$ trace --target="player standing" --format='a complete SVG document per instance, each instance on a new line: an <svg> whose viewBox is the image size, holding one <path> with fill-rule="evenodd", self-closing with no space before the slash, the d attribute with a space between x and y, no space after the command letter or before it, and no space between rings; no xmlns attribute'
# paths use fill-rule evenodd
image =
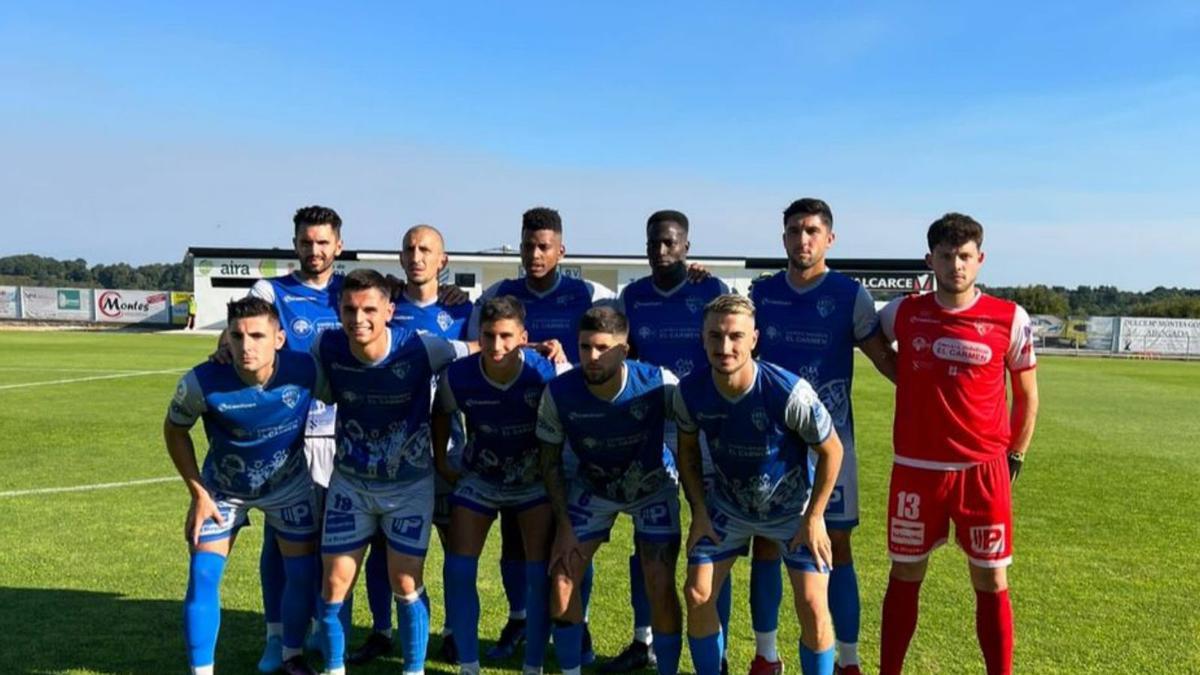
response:
<svg viewBox="0 0 1200 675"><path fill-rule="evenodd" d="M896 404L893 439L895 453L888 506L891 573L883 607L880 673L899 674L917 624L919 593L931 551L946 540L953 521L958 543L966 553L976 598L976 631L989 675L1012 673L1013 622L1006 569L1011 564L1013 527L1010 481L1016 477L1032 438L1039 404L1031 323L1025 310L1014 303L984 294L974 285L984 260L982 225L967 215L950 212L930 225L927 234L929 252L925 259L937 278L936 293L897 299L880 312L884 334L898 344ZM1012 407L1007 401L1006 374L1012 383Z"/></svg>
<svg viewBox="0 0 1200 675"><path fill-rule="evenodd" d="M669 369L678 377L685 377L694 367L706 363L701 334L704 307L714 298L728 292L727 285L713 275L694 280L687 264L690 225L686 214L673 210L661 210L652 214L646 222L646 251L651 273L627 285L621 292L617 305L629 320L629 340L631 358ZM652 643L651 617L639 557L635 554L629 557L630 579L630 598L634 616L634 638L618 656L599 668L601 673L625 673L653 666L655 659ZM728 582L723 586L720 612L723 625L727 625L729 614L730 586ZM668 422L666 441L672 452L676 450L675 426L672 420Z"/></svg>
<svg viewBox="0 0 1200 675"><path fill-rule="evenodd" d="M391 323L396 328L451 340L463 340L472 307L470 303L449 304L441 299L439 293L439 275L448 263L443 235L431 225L418 225L407 230L402 238L401 261L406 278L403 291L395 300L395 309ZM373 628L363 644L346 658L348 665L360 665L392 652L392 593L387 571L386 539L381 531L372 540L364 568L368 598L373 620ZM444 550L448 539L447 529L450 515L449 498L452 487L437 474L435 478L435 500L434 523ZM441 656L452 664L457 662L457 652L451 629L451 621L447 610ZM464 440L461 425L455 417L450 452L451 462L457 462Z"/></svg>
<svg viewBox="0 0 1200 675"><path fill-rule="evenodd" d="M827 585L832 556L824 518L842 457L842 448L829 414L808 382L780 367L751 357L758 340L752 301L738 295L723 295L705 309L704 342L711 368L697 369L681 381L674 406L679 434L681 476L693 516L688 537L688 633L693 662L699 675L716 675L720 670L727 637L721 631L713 590L724 581L737 556L745 554L752 537L772 538L781 549L793 588L796 610L801 630L800 658L802 673L828 675L833 669L833 635L827 603ZM699 435L706 437L715 474L711 489L705 494Z"/></svg>
<svg viewBox="0 0 1200 675"><path fill-rule="evenodd" d="M527 633L524 660L526 674L541 673L549 633L547 560L554 522L538 467L537 410L545 386L556 374L556 366L527 346L523 306L509 295L486 300L480 311L480 354L452 363L440 377L433 421L434 455L439 474L454 485L445 570L447 608L457 640L462 674L478 674L480 669L478 647L479 599L477 589L478 562L491 525L502 508L510 509L518 521L525 554ZM460 464L452 464L447 457L452 421L461 410L471 437Z"/></svg>
<svg viewBox="0 0 1200 675"><path fill-rule="evenodd" d="M541 443L541 470L557 523L550 565L551 578L550 611L555 620L554 637L557 658L565 675L578 675L581 666L584 611L580 585L596 551L607 538L618 515L624 512L634 518L634 534L650 603L658 672L672 674L678 671L681 640L681 611L674 578L680 538L678 485L673 456L665 444L665 430L677 378L664 368L626 359L628 330L627 318L610 306L589 309L579 323L578 346L581 364L548 384L539 408L537 436ZM563 446L569 442L580 462L574 477L566 478L562 466Z"/></svg>
<svg viewBox="0 0 1200 675"><path fill-rule="evenodd" d="M522 215L520 254L525 277L499 281L486 289L477 302L468 331L469 339L478 339L480 311L484 302L492 297L511 295L521 302L526 311L525 324L532 346L556 361L579 362L576 332L582 315L596 303L614 300L615 296L611 290L600 284L563 275L558 266L566 251L563 244L562 221L558 212L550 208L534 207ZM523 640L526 609L523 603L525 587L523 549L515 517L507 510L501 510L502 553L501 560L501 578L510 606L510 617L488 658L498 659L511 655ZM584 651L587 661L594 659L585 622ZM585 596L585 606L590 592L590 573Z"/></svg>
<svg viewBox="0 0 1200 675"><path fill-rule="evenodd" d="M429 610L423 602L423 569L432 519L434 492L430 430L431 378L449 362L468 353L468 345L387 327L394 311L388 281L373 270L359 269L345 276L339 303L343 330L323 332L313 350L329 386L319 396L340 406L336 426L337 456L326 502L322 548L325 574L321 619L326 642L327 673L342 675L345 637L339 613L354 580L368 542L380 528L387 538L388 569L396 602L401 646L407 673L423 673L428 634Z"/></svg>
<svg viewBox="0 0 1200 675"><path fill-rule="evenodd" d="M262 510L282 554L286 580L282 595L282 662L278 668L289 674L313 674L302 655L304 638L313 608L313 586L317 573L318 496L306 468L303 453L305 428L314 389L319 388L319 371L308 354L281 350L286 339L273 306L259 298L246 298L229 303L227 341L233 360L228 364L207 362L192 369L180 381L164 425L164 442L192 497L184 532L191 551L188 589L184 604L184 628L192 675L212 675L220 617L219 585L238 530L247 524L249 508ZM196 466L195 449L188 430L201 418L209 445L202 473Z"/></svg>
<svg viewBox="0 0 1200 675"><path fill-rule="evenodd" d="M786 270L756 282L749 293L756 307L756 322L764 327L759 343L759 357L799 375L813 386L830 414L843 446L843 461L825 517L833 552L833 568L829 578L829 603L835 631L839 673L859 675L858 639L861 607L851 547L851 532L858 523L858 480L851 395L855 345L862 349L884 376L895 380L894 354L880 331L872 297L859 282L828 267L825 256L835 240L832 211L822 199L805 198L794 201L783 213L783 242L789 263ZM751 601L757 651L751 674L779 672L783 669L775 646L780 588L778 563L755 558L751 580Z"/></svg>

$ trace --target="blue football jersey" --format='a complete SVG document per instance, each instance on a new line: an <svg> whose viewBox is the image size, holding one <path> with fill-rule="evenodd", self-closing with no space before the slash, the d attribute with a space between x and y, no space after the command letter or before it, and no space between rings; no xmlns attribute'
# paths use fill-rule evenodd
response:
<svg viewBox="0 0 1200 675"><path fill-rule="evenodd" d="M439 378L438 393L438 408L444 412L462 411L465 416L469 439L462 461L465 469L498 486L527 486L541 480L538 464L538 442L535 434L540 400L547 383L557 375L555 365L529 348L523 348L523 366L516 379L503 386L484 375L480 354L452 363Z"/></svg>
<svg viewBox="0 0 1200 675"><path fill-rule="evenodd" d="M347 476L367 480L410 482L432 475L432 458L430 428L431 398L431 378L455 358L466 355L466 345L406 331L389 329L390 351L377 363L365 363L352 353L347 335L341 330L323 332L316 346L315 355L328 385L321 397L337 404L335 468Z"/></svg>
<svg viewBox="0 0 1200 675"><path fill-rule="evenodd" d="M309 353L317 335L324 330L340 328L338 305L343 275L334 273L324 288L315 288L305 283L292 274L262 280L252 288L251 294L273 302L278 312L287 337L285 348L295 351Z"/></svg>
<svg viewBox="0 0 1200 675"><path fill-rule="evenodd" d="M716 297L729 292L727 285L714 276L696 284L686 280L674 289L664 292L654 285L652 277L646 276L633 282L624 288L621 294L619 306L628 318L630 329L629 340L638 360L667 368L681 378L691 372L693 368L705 366L707 361L702 339L702 331L705 306Z"/></svg>
<svg viewBox="0 0 1200 675"><path fill-rule="evenodd" d="M853 416L851 400L855 345L878 330L879 322L871 297L858 281L831 269L820 281L800 289L793 287L784 271L757 282L751 288L750 296L756 307L756 323L760 331L759 356L800 376L812 385L832 417L840 438L847 448L853 448Z"/></svg>
<svg viewBox="0 0 1200 675"><path fill-rule="evenodd" d="M467 327L472 311L472 305L466 302L456 305L445 305L436 300L424 305L416 303L405 295L396 300L392 324L422 334L435 336L451 340L462 340L466 338Z"/></svg>
<svg viewBox="0 0 1200 675"><path fill-rule="evenodd" d="M199 418L202 422L210 446L202 467L202 477L209 488L221 494L246 499L258 498L307 470L303 452L305 424L314 390L318 387L319 371L310 355L282 350L277 354L274 374L265 385L248 385L240 379L234 365L209 362L196 366L181 379L168 413L171 423L190 428Z"/></svg>
<svg viewBox="0 0 1200 675"><path fill-rule="evenodd" d="M807 505L817 459L808 446L822 443L834 428L828 413L809 384L792 373L776 365L757 361L753 387L733 401L718 390L713 380L711 368L698 369L680 382L674 408L677 423L681 431L689 433L703 432L707 442L715 474L715 497L735 513L749 520L768 521L790 514L799 515Z"/></svg>
<svg viewBox="0 0 1200 675"><path fill-rule="evenodd" d="M585 280L565 276L560 274L554 286L544 293L538 293L530 289L524 279L509 279L498 282L487 289L476 303L469 327L469 339L477 339L479 335L479 312L484 302L492 297L512 295L523 303L526 313L524 324L531 342L540 342L552 339L559 340L571 364L579 362L578 338L578 324L584 313L598 301L614 299L613 293L604 286Z"/></svg>
<svg viewBox="0 0 1200 675"><path fill-rule="evenodd" d="M588 389L582 369L568 371L550 382L543 395L538 418L538 438L548 443L562 444L567 440L579 460L578 474L590 491L614 501L628 503L654 493L676 474L673 456L665 444L665 424L669 418L677 378L664 368L628 359L625 363L623 386L615 399L609 401L600 399Z"/></svg>

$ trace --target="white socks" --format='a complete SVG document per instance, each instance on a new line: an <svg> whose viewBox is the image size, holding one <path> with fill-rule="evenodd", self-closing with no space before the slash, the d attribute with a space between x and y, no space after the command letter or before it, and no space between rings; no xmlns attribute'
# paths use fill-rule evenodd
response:
<svg viewBox="0 0 1200 675"><path fill-rule="evenodd" d="M778 654L776 641L777 631L761 632L755 632L756 650L756 654L771 662L777 662L780 660Z"/></svg>
<svg viewBox="0 0 1200 675"><path fill-rule="evenodd" d="M856 665L860 663L858 651L858 643L848 643L836 642L836 647L839 665Z"/></svg>
<svg viewBox="0 0 1200 675"><path fill-rule="evenodd" d="M639 626L634 628L634 640L647 645L651 644L653 639L651 627L647 626Z"/></svg>

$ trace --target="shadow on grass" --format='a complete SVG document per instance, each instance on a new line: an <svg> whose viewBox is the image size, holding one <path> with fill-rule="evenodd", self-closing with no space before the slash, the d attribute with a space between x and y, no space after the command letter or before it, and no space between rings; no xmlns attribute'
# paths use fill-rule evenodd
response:
<svg viewBox="0 0 1200 675"><path fill-rule="evenodd" d="M42 675L77 670L126 675L158 675L188 672L182 632L182 601L133 599L118 594L75 590L1 587L0 598L0 670L7 675ZM221 616L221 629L217 647L216 665L219 673L255 674L263 643L263 618L259 612L223 609ZM356 674L399 673L403 665L397 648L392 656L352 669ZM442 638L430 635L427 673L457 673L457 668L436 660ZM520 656L498 663L483 663L486 672L521 672ZM346 647L351 650L360 644L369 631L364 627L356 626ZM495 645L494 640L480 639L480 654ZM315 668L321 666L319 657L310 654L310 662Z"/></svg>

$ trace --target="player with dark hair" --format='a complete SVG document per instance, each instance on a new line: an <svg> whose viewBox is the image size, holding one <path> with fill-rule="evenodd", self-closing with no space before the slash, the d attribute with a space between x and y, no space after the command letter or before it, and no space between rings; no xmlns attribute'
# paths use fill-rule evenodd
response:
<svg viewBox="0 0 1200 675"><path fill-rule="evenodd" d="M597 548L606 540L618 514L627 513L634 519L634 534L650 603L658 672L674 674L678 671L682 622L674 575L680 536L678 488L674 459L664 440L677 378L665 368L626 359L628 331L627 317L609 306L589 309L580 320L578 343L580 366L549 382L539 407L537 435L541 443L541 470L557 524L550 562L550 612L555 619L554 642L559 663L565 675L578 675L581 666L584 611L581 584ZM579 460L578 470L568 478L563 469L563 447L568 442Z"/></svg>
<svg viewBox="0 0 1200 675"><path fill-rule="evenodd" d="M491 525L502 508L511 510L517 519L524 548L526 625L525 673L540 674L550 629L547 611L547 558L553 530L553 517L538 468L537 407L546 384L557 374L555 365L526 346L529 337L524 327L525 310L518 300L508 295L487 299L480 311L480 354L451 364L439 379L433 426L435 462L441 475L454 486L445 568L447 609L456 638L462 674L480 672L478 645L479 599L476 587L479 558ZM452 415L464 413L470 440L459 466L452 465L447 457Z"/></svg>
<svg viewBox="0 0 1200 675"><path fill-rule="evenodd" d="M440 297L439 276L449 262L442 233L434 226L422 224L408 228L401 240L401 263L406 277L403 289L394 299L395 309L391 323L393 327L452 340L464 340L471 307L469 303L449 304ZM363 644L346 658L348 665L360 665L392 652L392 592L387 572L386 538L379 532L370 544L370 552L363 567L373 622L372 630ZM449 538L445 528L449 525L450 509L448 500L452 488L439 475L435 477L435 500L434 523L444 548ZM456 648L447 611L441 654L448 662L457 663ZM454 417L450 448L451 462L457 462L465 439L461 425Z"/></svg>
<svg viewBox="0 0 1200 675"><path fill-rule="evenodd" d="M926 261L938 281L935 293L901 298L887 305L880 314L883 333L898 344L895 423L893 431L894 457L888 506L891 571L883 606L880 672L885 675L899 673L917 624L919 592L932 550L945 541L953 521L959 546L965 551L976 596L976 631L989 675L1012 673L1013 622L1006 569L1011 564L1013 527L1010 483L1017 475L1032 439L1039 404L1031 320L1020 305L982 293L975 284L984 259L982 226L970 216L949 212L928 227ZM1006 378L1011 381L1011 401L1009 405Z"/></svg>
<svg viewBox="0 0 1200 675"><path fill-rule="evenodd" d="M699 675L719 674L728 636L723 634L715 604L715 589L720 587L738 555L746 554L752 537L770 538L780 547L793 588L798 621L801 627L800 664L805 675L829 675L833 669L833 636L826 596L832 554L824 520L843 452L829 414L808 382L783 368L751 357L758 341L753 302L742 296L724 295L711 302L705 309L704 342L710 367L695 370L679 383L674 408L679 434L680 474L693 515L688 538L688 573L685 594L688 605L688 636L693 662ZM712 486L705 491L699 440L701 432L707 439L714 471Z"/></svg>
<svg viewBox="0 0 1200 675"><path fill-rule="evenodd" d="M578 361L577 326L582 315L595 304L615 300L613 292L602 285L563 274L558 265L566 251L563 241L561 217L556 210L536 206L522 215L520 254L525 277L499 281L486 289L476 302L468 332L469 339L479 338L479 312L486 301L492 297L510 295L518 299L526 309L525 327L529 334L530 345L553 360L574 363ZM510 606L510 617L488 658L500 659L511 655L524 639L525 607L523 603L525 586L523 550L515 520L507 510L501 510L502 551L501 578ZM590 636L585 632L585 653L588 661L595 658L589 648Z"/></svg>
<svg viewBox="0 0 1200 675"><path fill-rule="evenodd" d="M628 316L631 357L647 363L669 369L678 377L686 376L696 365L705 363L701 334L703 308L711 300L729 291L727 286L715 276L691 274L687 261L690 225L686 214L676 210L659 210L650 215L645 226L647 259L652 273L630 283L621 292L617 307ZM634 616L634 638L620 654L599 668L601 673L626 673L654 665L649 605L641 572L641 563L636 553L629 558L630 578L630 598ZM729 620L729 583L723 587L721 614L724 624ZM668 446L675 452L676 435L673 421L670 421L666 437Z"/></svg>
<svg viewBox="0 0 1200 675"><path fill-rule="evenodd" d="M337 452L325 510L322 546L325 579L321 615L328 674L343 675L345 635L340 615L344 600L353 583L368 542L381 529L387 538L388 569L396 604L401 645L407 673L423 673L430 612L424 602L423 569L433 511L434 490L430 429L431 378L451 361L470 352L468 345L388 326L394 315L390 283L374 270L358 269L345 276L339 303L342 331L327 331L318 338L313 352L328 384L317 395L339 405L336 429Z"/></svg>
<svg viewBox="0 0 1200 675"><path fill-rule="evenodd" d="M286 338L273 305L259 298L248 297L229 303L226 341L232 356L231 363L206 362L193 368L180 381L163 426L169 455L192 495L184 532L191 552L188 589L184 604L184 629L192 675L212 675L220 615L219 585L238 531L248 523L248 510L255 507L264 513L286 569L281 601L281 662L276 670L299 675L314 673L302 657L304 638L313 609L313 586L318 573L317 547L319 500L304 460L305 428L313 391L321 387L319 371L308 354L282 349ZM202 471L196 465L195 449L188 430L202 418L209 447Z"/></svg>
<svg viewBox="0 0 1200 675"><path fill-rule="evenodd" d="M872 297L857 280L829 268L825 257L835 241L832 212L828 204L820 199L806 198L794 201L784 210L782 238L788 261L787 269L755 282L749 294L757 309L756 321L762 328L758 356L798 375L811 384L832 416L844 452L840 472L825 515L833 550L833 569L829 578L829 600L836 636L839 673L859 675L858 639L861 609L850 536L858 521L858 480L852 402L855 346L862 350L886 378L894 379L894 354L881 333ZM780 587L777 556L759 554L753 562L751 584L752 619L756 637L757 655L750 672L756 675L782 671L775 644ZM765 540L756 540L758 552Z"/></svg>

